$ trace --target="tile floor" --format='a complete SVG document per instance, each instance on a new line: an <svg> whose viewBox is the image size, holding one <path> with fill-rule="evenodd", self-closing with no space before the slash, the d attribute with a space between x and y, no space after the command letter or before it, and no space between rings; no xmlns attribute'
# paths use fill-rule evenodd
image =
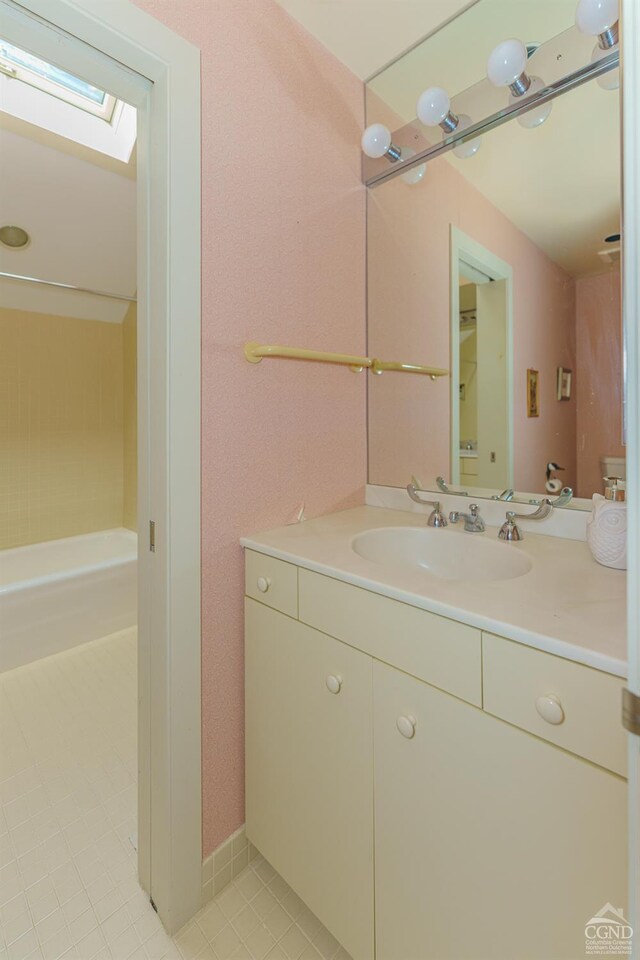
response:
<svg viewBox="0 0 640 960"><path fill-rule="evenodd" d="M136 826L136 631L128 630L0 675L0 960L231 960L349 960L348 955L265 860L259 856L173 939L167 936L136 879L136 856L131 842Z"/></svg>

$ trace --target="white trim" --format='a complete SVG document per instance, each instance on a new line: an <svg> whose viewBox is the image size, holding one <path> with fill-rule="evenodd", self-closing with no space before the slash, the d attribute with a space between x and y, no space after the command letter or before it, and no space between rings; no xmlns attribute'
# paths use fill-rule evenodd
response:
<svg viewBox="0 0 640 960"><path fill-rule="evenodd" d="M139 879L152 897L167 931L175 932L199 909L201 897L200 537L200 85L199 51L126 0L0 0L3 36L137 106L139 134L138 177L138 337L140 585L139 650ZM144 549L151 517L156 521L156 550L152 555Z"/></svg>
<svg viewBox="0 0 640 960"><path fill-rule="evenodd" d="M640 10L636 0L622 0L621 72L622 86L623 238L622 278L623 282L623 322L625 353L625 411L628 520L627 579L628 645L628 687L640 695L640 387L640 287L638 275L640 256L640 126L638 119L640 108ZM629 911L627 915L635 933L633 940L633 959L640 960L640 737L629 734Z"/></svg>
<svg viewBox="0 0 640 960"><path fill-rule="evenodd" d="M504 487L514 487L514 404L513 371L514 367L513 346L513 298L512 267L452 224L450 230L450 287L451 375L451 444L450 448L451 466L451 483L460 485L459 448L460 441L459 428L459 389L460 371L459 348L459 265L461 258L493 280L506 280L507 300L507 396L505 400L508 412L507 423L507 480Z"/></svg>

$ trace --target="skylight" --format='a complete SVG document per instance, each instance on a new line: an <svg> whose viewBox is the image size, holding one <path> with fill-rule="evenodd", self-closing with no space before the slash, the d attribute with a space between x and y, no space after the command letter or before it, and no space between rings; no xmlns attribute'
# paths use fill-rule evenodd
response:
<svg viewBox="0 0 640 960"><path fill-rule="evenodd" d="M5 41L0 38L0 71L8 77L20 80L40 90L103 119L110 123L117 100L104 91L77 77Z"/></svg>
<svg viewBox="0 0 640 960"><path fill-rule="evenodd" d="M136 139L136 109L104 90L0 38L0 111L55 134L126 163L130 160Z"/></svg>

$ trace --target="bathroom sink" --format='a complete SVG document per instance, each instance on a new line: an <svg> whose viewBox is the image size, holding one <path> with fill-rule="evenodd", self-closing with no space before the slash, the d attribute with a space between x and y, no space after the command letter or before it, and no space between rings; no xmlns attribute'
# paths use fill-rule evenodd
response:
<svg viewBox="0 0 640 960"><path fill-rule="evenodd" d="M532 562L528 555L513 545L488 539L486 534L467 533L422 527L396 527L369 530L356 536L352 542L352 548L356 554L370 561L390 566L423 570L437 577L448 580L487 581L507 580L523 576L531 570Z"/></svg>

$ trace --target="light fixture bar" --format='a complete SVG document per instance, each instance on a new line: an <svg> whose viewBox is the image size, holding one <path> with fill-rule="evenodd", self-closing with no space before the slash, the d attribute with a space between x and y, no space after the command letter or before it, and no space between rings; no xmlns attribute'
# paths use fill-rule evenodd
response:
<svg viewBox="0 0 640 960"><path fill-rule="evenodd" d="M428 161L448 152L458 145L473 139L494 129L513 119L531 111L563 94L605 74L619 66L619 50L613 50L607 56L583 66L559 80L549 84L530 96L526 96L484 119L472 124L463 130L458 129L438 143L423 150L418 150L413 157L396 163L364 180L366 187L374 187Z"/></svg>
<svg viewBox="0 0 640 960"><path fill-rule="evenodd" d="M137 302L137 297L118 294L67 284L61 282L49 281L37 278L0 271L0 278L31 283L51 287L118 300L129 302Z"/></svg>

